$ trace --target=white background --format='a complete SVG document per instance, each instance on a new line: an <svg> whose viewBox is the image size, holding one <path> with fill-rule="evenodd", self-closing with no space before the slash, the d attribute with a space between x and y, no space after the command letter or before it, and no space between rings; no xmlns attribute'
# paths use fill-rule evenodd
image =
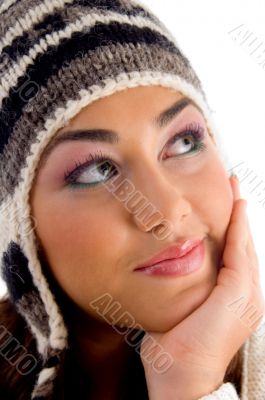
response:
<svg viewBox="0 0 265 400"><path fill-rule="evenodd" d="M234 167L240 164L241 168L233 168L238 174L241 184L241 194L248 202L248 214L255 245L259 260L262 287L265 291L265 247L263 243L263 228L265 224L265 200L262 206L262 201L265 197L265 173L264 169L265 123L265 27L264 19L265 13L265 0L244 1L226 0L221 2L206 0L197 1L193 0L178 1L166 0L144 0L143 3L153 10L168 27L174 35L180 47L191 62L203 84L210 105L213 110L216 123L221 133L227 154ZM0 295L4 293L5 288L4 284L0 282Z"/></svg>

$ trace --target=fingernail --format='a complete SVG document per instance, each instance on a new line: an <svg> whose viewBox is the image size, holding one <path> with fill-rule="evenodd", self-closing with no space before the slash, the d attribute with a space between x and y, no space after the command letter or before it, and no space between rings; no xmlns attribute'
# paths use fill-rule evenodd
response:
<svg viewBox="0 0 265 400"><path fill-rule="evenodd" d="M232 173L231 175L231 179L232 178L238 182L239 182L238 176L234 173Z"/></svg>

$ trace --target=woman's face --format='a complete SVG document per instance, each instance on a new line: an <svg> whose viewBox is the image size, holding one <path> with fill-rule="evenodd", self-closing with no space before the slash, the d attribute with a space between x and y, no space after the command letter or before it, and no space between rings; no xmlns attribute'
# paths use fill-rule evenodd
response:
<svg viewBox="0 0 265 400"><path fill-rule="evenodd" d="M229 179L207 127L202 112L193 104L186 105L177 115L171 112L162 125L155 122L162 112L184 97L181 93L161 86L150 86L127 89L96 101L86 107L55 135L57 140L67 131L103 129L113 131L118 139L110 140L110 132L105 132L105 140L90 133L77 140L62 141L51 149L42 160L30 196L32 214L37 220L36 233L43 249L53 276L63 290L78 308L98 320L105 320L89 303L107 293L120 304L119 315L127 311L145 330L167 331L187 316L206 300L216 283L219 261L224 248L226 231L229 223L233 202ZM203 238L206 252L202 268L188 275L176 277L158 277L135 272L135 268L169 246L184 238ZM121 187L125 189L123 201L117 185L125 180L129 186L157 210L171 226L169 233L162 238L153 234L150 226L143 223L126 203L126 189L123 182ZM90 166L83 164L97 154L103 155L103 162L94 160ZM201 139L204 149L199 148L199 139L194 136L194 130L205 136ZM186 135L173 143L170 139L186 130ZM118 322L133 326L124 317Z"/></svg>

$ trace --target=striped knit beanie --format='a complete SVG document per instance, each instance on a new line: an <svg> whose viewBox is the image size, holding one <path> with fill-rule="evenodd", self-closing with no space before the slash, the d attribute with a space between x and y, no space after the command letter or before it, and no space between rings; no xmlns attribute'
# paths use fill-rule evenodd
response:
<svg viewBox="0 0 265 400"><path fill-rule="evenodd" d="M59 306L44 274L37 249L37 239L34 232L35 222L32 218L29 203L29 194L42 152L58 129L62 127L84 107L94 101L121 90L138 86L161 85L181 92L193 100L202 110L211 136L216 144L221 144L200 80L170 32L145 4L134 0L0 0L0 255L1 275L6 283L10 300L24 319L36 340L36 347L41 360L41 366L30 399L46 399L51 398L63 351L68 347L68 329ZM225 165L226 160L220 152Z"/></svg>

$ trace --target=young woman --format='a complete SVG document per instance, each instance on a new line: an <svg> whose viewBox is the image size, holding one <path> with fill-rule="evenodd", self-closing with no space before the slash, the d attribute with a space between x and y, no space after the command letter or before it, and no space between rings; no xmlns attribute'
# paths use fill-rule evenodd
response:
<svg viewBox="0 0 265 400"><path fill-rule="evenodd" d="M8 294L1 302L0 321L0 399L59 399L82 398L103 400L132 399L262 399L265 394L264 380L265 368L258 363L257 354L262 355L265 350L259 334L265 306L259 279L259 266L246 214L246 201L240 197L239 183L228 174L218 148L210 110L200 81L168 30L143 4L133 1L95 1L75 0L44 2L22 0L3 2L0 9L2 62L0 139L1 165L0 243L2 276L7 284ZM242 313L250 305L256 316L243 317Z"/></svg>

